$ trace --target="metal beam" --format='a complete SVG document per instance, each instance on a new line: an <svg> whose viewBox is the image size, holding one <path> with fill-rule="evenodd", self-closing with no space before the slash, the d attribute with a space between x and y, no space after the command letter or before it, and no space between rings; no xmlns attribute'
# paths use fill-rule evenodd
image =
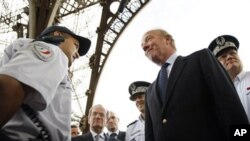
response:
<svg viewBox="0 0 250 141"><path fill-rule="evenodd" d="M88 112L91 107L92 106L95 95L96 89L102 70L111 51L117 40L126 27L140 10L150 1L148 0L130 0L130 2L125 5L121 14L119 10L114 14L111 13L109 8L113 1L111 0L105 1L105 0L100 4L104 7L103 8L100 26L99 26L97 30L98 36L95 54L90 58L90 66L92 69L91 78L89 88L86 93L88 97L86 106L85 115L88 115ZM105 48L105 51L102 49ZM111 20L107 21L111 18Z"/></svg>
<svg viewBox="0 0 250 141"><path fill-rule="evenodd" d="M56 3L55 1L53 8L52 6L53 10L51 12L51 14L50 14L48 22L47 27L53 25L54 20L57 14L57 12L59 8L62 3L62 0L56 0Z"/></svg>

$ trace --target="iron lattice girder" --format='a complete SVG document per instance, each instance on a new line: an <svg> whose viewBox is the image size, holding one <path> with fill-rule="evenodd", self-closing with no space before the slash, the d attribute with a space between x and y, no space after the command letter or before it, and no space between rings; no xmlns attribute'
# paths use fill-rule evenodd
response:
<svg viewBox="0 0 250 141"><path fill-rule="evenodd" d="M28 12L28 8L26 5L24 8L20 9L17 10L12 13L10 13L3 15L1 13L0 17L0 21L1 31L0 33L6 33L14 30L14 31L16 30L12 29L13 26L17 26L17 24L22 24L27 26L28 24L27 25L28 21L27 18Z"/></svg>
<svg viewBox="0 0 250 141"><path fill-rule="evenodd" d="M108 56L112 49L114 45L120 36L121 34L129 23L140 10L146 5L149 0L131 0L126 6L123 11L122 13L118 13L115 15L114 15L110 21L107 26L107 30L103 39L102 49L103 47L102 54L103 58L100 63L100 73L106 61Z"/></svg>
<svg viewBox="0 0 250 141"><path fill-rule="evenodd" d="M99 3L100 0L63 0L63 2L60 7L58 15L59 19L60 18L70 15L70 14L79 12L79 11L89 7L98 3Z"/></svg>
<svg viewBox="0 0 250 141"><path fill-rule="evenodd" d="M86 106L85 115L88 115L88 112L91 107L93 103L94 98L97 85L100 76L103 68L112 49L121 34L129 23L135 16L149 1L150 0L126 0L128 1L123 10L121 13L117 11L115 14L111 13L109 8L111 4L111 3L115 1L110 0L109 2L103 3L103 9L101 21L100 26L97 30L98 36L95 54L90 58L90 66L92 69L90 84L89 88L86 93L88 97Z"/></svg>
<svg viewBox="0 0 250 141"><path fill-rule="evenodd" d="M24 5L24 7L20 9L16 9L16 11L13 11L9 13L3 14L0 15L0 21L1 31L0 33L6 33L11 31L15 31L16 30L11 28L14 26L14 27L21 23L23 25L27 27L28 27L29 17L29 4L28 0L26 0L23 2L27 5ZM79 11L89 7L98 3L99 3L100 0L63 0L58 10L58 12L55 18L58 19L60 19L71 14L79 12ZM47 9L53 9L52 7L54 4L56 0L49 0L49 3ZM46 2L42 0L36 0L37 6L38 9L40 4L41 3Z"/></svg>

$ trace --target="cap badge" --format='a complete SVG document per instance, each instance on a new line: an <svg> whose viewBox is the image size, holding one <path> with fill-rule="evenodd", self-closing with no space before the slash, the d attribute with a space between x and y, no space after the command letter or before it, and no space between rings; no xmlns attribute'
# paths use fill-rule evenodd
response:
<svg viewBox="0 0 250 141"><path fill-rule="evenodd" d="M224 37L218 37L216 40L217 45L219 46L223 46L225 44L225 40Z"/></svg>
<svg viewBox="0 0 250 141"><path fill-rule="evenodd" d="M144 86L138 86L140 87L136 87L136 89L132 91L132 94L141 93L145 93L148 87Z"/></svg>
<svg viewBox="0 0 250 141"><path fill-rule="evenodd" d="M32 48L34 53L35 53L37 57L43 61L48 62L46 61L50 61L53 55L53 52L50 47L47 46L43 44L39 43L35 43L33 46L33 48Z"/></svg>
<svg viewBox="0 0 250 141"><path fill-rule="evenodd" d="M130 88L131 88L132 91L135 91L137 87L135 86L137 85L132 84Z"/></svg>

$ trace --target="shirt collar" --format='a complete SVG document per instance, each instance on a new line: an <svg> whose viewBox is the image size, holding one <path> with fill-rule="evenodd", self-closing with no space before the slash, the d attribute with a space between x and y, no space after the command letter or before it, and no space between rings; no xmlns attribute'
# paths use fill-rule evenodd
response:
<svg viewBox="0 0 250 141"><path fill-rule="evenodd" d="M175 61L178 56L176 52L174 53L167 59L166 63L168 63L172 66L173 65Z"/></svg>
<svg viewBox="0 0 250 141"><path fill-rule="evenodd" d="M118 136L119 130L115 131L117 132L112 132L108 131L108 132L109 137L112 133L116 133Z"/></svg>
<svg viewBox="0 0 250 141"><path fill-rule="evenodd" d="M244 77L246 74L246 72L245 71L241 71L236 77L234 81L241 81Z"/></svg>
<svg viewBox="0 0 250 141"><path fill-rule="evenodd" d="M168 76L169 76L172 69L174 63L178 56L176 52L172 54L166 61L166 63L169 63L169 66L167 68L168 72Z"/></svg>
<svg viewBox="0 0 250 141"><path fill-rule="evenodd" d="M96 138L94 137L98 134L96 133L95 133L91 128L90 131L92 135L93 138ZM105 139L104 132L102 132L99 134L101 138Z"/></svg>

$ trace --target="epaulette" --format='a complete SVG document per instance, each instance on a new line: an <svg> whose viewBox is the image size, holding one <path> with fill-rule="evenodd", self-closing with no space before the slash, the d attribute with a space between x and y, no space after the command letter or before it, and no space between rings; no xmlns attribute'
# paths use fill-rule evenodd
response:
<svg viewBox="0 0 250 141"><path fill-rule="evenodd" d="M129 127L129 126L134 124L139 120L136 120L131 123L126 126Z"/></svg>

